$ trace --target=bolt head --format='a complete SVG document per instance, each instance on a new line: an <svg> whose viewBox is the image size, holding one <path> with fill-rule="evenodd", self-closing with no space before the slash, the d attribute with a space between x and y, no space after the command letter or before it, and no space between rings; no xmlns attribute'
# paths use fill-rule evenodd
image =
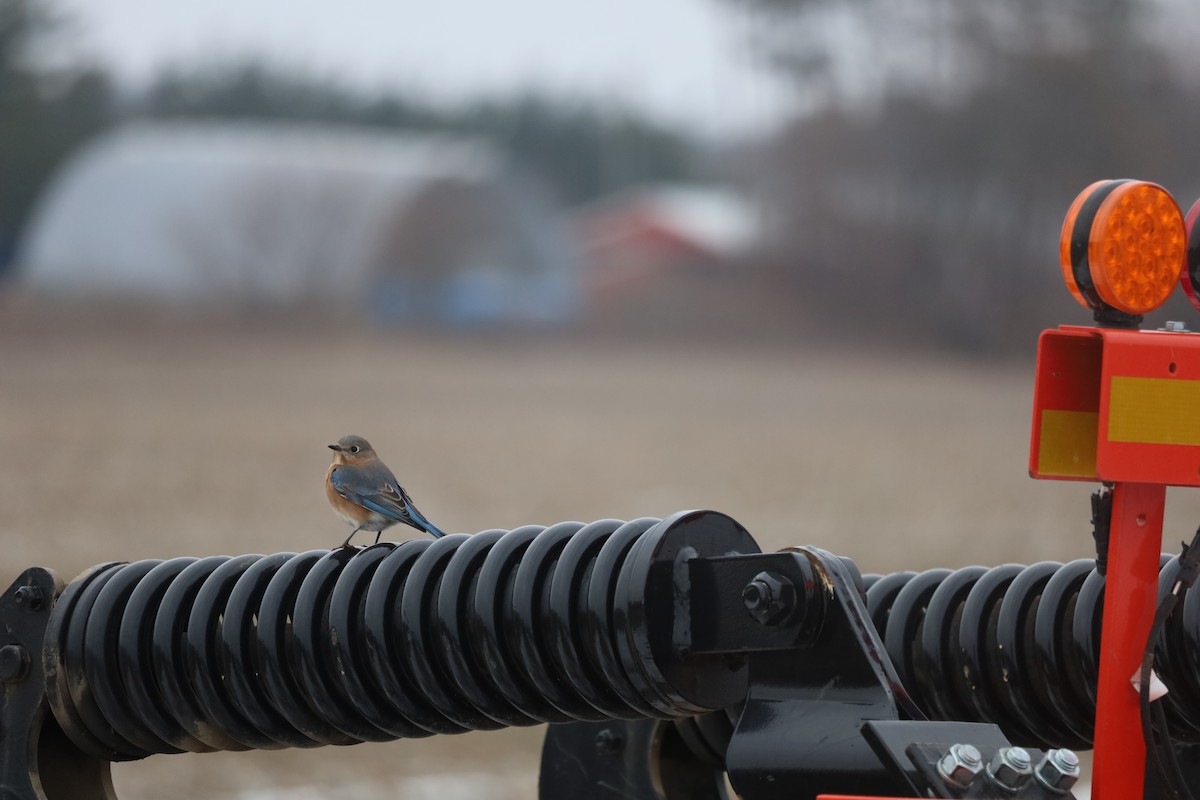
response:
<svg viewBox="0 0 1200 800"><path fill-rule="evenodd" d="M41 608L41 593L35 586L22 586L17 588L14 594L14 601L17 605L35 611Z"/></svg>
<svg viewBox="0 0 1200 800"><path fill-rule="evenodd" d="M992 783L1004 790L1011 792L1015 792L1022 788L1033 775L1032 759L1028 751L1020 747L1006 747L1000 749L987 767L987 774Z"/></svg>
<svg viewBox="0 0 1200 800"><path fill-rule="evenodd" d="M951 746L938 764L938 771L946 782L954 788L965 789L970 786L984 769L981 753L971 744L956 744Z"/></svg>
<svg viewBox="0 0 1200 800"><path fill-rule="evenodd" d="M742 593L743 600L747 608L753 615L773 601L770 587L763 581L756 579L746 585Z"/></svg>
<svg viewBox="0 0 1200 800"><path fill-rule="evenodd" d="M1078 757L1073 751L1066 749L1049 750L1034 772L1038 782L1051 791L1060 794L1066 794L1080 778L1080 765Z"/></svg>
<svg viewBox="0 0 1200 800"><path fill-rule="evenodd" d="M759 573L747 583L742 592L742 599L751 616L763 625L772 625L781 622L790 615L796 604L796 589L787 578L777 574L763 571Z"/></svg>
<svg viewBox="0 0 1200 800"><path fill-rule="evenodd" d="M29 654L25 647L15 643L0 647L0 682L7 683L16 683L23 679L28 671L30 660Z"/></svg>
<svg viewBox="0 0 1200 800"><path fill-rule="evenodd" d="M605 755L612 755L618 753L622 749L624 744L623 739L620 735L607 728L600 730L594 738L594 744L598 752Z"/></svg>

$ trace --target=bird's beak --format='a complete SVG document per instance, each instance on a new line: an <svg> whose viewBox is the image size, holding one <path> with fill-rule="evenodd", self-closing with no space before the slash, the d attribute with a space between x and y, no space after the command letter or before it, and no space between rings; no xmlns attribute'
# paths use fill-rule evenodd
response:
<svg viewBox="0 0 1200 800"><path fill-rule="evenodd" d="M336 451L340 451L341 449L340 445L334 444L330 444L328 445L329 449Z"/></svg>

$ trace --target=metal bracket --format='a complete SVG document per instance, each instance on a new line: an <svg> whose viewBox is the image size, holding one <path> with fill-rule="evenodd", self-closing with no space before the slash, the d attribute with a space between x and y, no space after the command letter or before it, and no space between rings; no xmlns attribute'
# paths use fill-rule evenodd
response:
<svg viewBox="0 0 1200 800"><path fill-rule="evenodd" d="M811 593L822 597L823 621L807 655L779 651L753 653L749 660L749 692L728 750L727 763L731 783L741 796L763 800L811 800L819 793L887 794L900 785L894 772L878 758L860 731L868 720L893 720L900 717L923 718L905 693L860 597L854 577L842 560L815 548L804 548L788 553L812 575Z"/></svg>
<svg viewBox="0 0 1200 800"><path fill-rule="evenodd" d="M977 798L1002 795L1019 800L1064 798L1033 782L1007 793L977 771L978 780L959 788L939 773L938 763L954 744L971 744L989 759L1010 745L998 727L992 724L926 721L901 685L862 599L856 568L841 559L811 547L785 552L674 559L662 579L675 582L675 591L659 591L674 602L655 605L656 625L672 642L671 651L682 666L693 659L734 658L745 667L744 701L731 704L737 723L731 732L727 716L721 712L679 721L602 722L552 725L546 737L542 763L541 798L575 796L583 800L617 797L663 800L726 799L722 771L738 795L749 800L813 800L820 794L883 796L900 792L922 797Z"/></svg>
<svg viewBox="0 0 1200 800"><path fill-rule="evenodd" d="M1011 745L996 726L982 723L882 721L865 723L863 733L882 761L892 767L895 774L903 776L914 796L930 796L968 800L1071 800L1072 794L1052 790L1030 777L1018 788L1003 789L982 773L964 789L949 784L937 766L952 745L968 742L978 750L983 764L990 764L999 751ZM1039 764L1045 754L1040 750L1027 749L1033 765ZM927 787L933 794L923 794Z"/></svg>
<svg viewBox="0 0 1200 800"><path fill-rule="evenodd" d="M110 773L110 762L88 757L70 742L49 711L45 698L42 647L50 611L63 586L50 570L30 567L0 597L0 707L0 796L6 800L116 800Z"/></svg>

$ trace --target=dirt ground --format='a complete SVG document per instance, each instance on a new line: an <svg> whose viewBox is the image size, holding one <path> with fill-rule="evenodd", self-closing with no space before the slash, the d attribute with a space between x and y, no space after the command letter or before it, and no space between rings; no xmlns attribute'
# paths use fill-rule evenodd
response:
<svg viewBox="0 0 1200 800"><path fill-rule="evenodd" d="M1026 475L1034 341L1025 360L995 364L891 348L882 351L584 341L577 338L440 336L370 330L333 318L244 318L178 311L94 310L9 298L0 308L0 524L6 555L2 566L5 585L28 565L50 566L66 579L100 561L309 549L337 545L348 531L327 506L320 484L330 455L324 444L350 432L368 436L426 514L445 530L466 532L538 522L662 516L685 508L712 507L738 518L766 549L812 543L853 558L865 572L1069 558L1090 554L1088 485L1033 481ZM114 769L120 798L274 798L281 787L293 798L534 797L541 731L516 730L391 744L266 753L160 757ZM1173 489L1168 496L1167 539L1178 542L1200 522L1200 497Z"/></svg>

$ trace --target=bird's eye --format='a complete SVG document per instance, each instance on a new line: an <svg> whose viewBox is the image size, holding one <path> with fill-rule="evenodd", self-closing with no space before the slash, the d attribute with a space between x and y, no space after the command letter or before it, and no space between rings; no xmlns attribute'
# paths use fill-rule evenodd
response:
<svg viewBox="0 0 1200 800"><path fill-rule="evenodd" d="M358 453L360 449L359 446L355 445L350 448L351 453Z"/></svg>

